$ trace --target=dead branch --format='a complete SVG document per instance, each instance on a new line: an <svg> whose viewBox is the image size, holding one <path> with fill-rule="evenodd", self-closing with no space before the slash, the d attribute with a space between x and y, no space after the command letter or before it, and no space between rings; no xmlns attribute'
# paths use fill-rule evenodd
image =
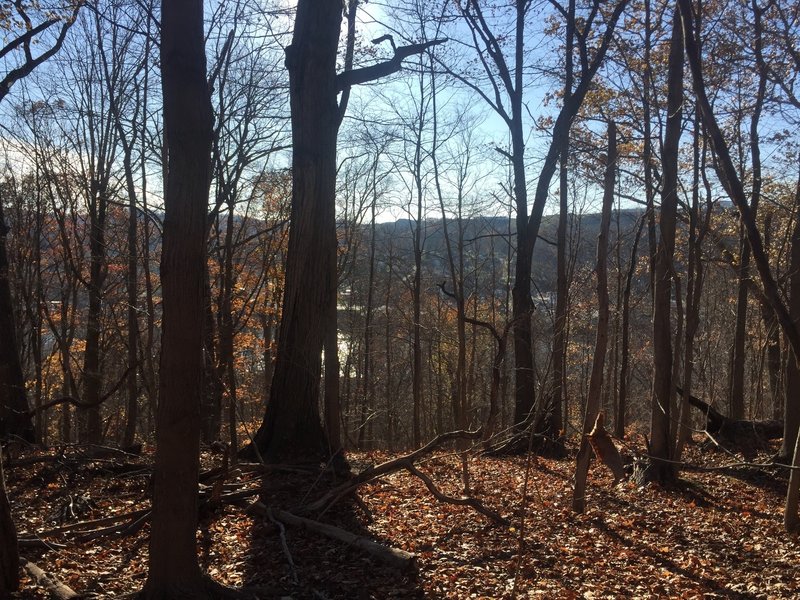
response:
<svg viewBox="0 0 800 600"><path fill-rule="evenodd" d="M21 557L20 562L22 567L36 585L45 589L51 597L57 600L69 600L82 597L63 583L53 575L45 572L33 563Z"/></svg>
<svg viewBox="0 0 800 600"><path fill-rule="evenodd" d="M402 570L407 570L413 568L416 558L414 554L398 549L387 547L365 537L357 535L334 526L298 516L285 511L275 510L272 515L277 519L289 525L301 527L319 534L344 542L361 550L392 567ZM266 517L270 511L262 502L254 502L248 509L248 513Z"/></svg>
<svg viewBox="0 0 800 600"><path fill-rule="evenodd" d="M28 548L47 551L52 550L66 549L68 546L64 544L52 542L37 538L22 538L18 539L18 548Z"/></svg>
<svg viewBox="0 0 800 600"><path fill-rule="evenodd" d="M494 521L502 524L507 525L508 521L500 515L484 506L480 501L474 498L457 498L448 496L442 493L435 485L430 477L426 474L417 469L414 465L410 463L404 467L412 474L421 479L433 496L439 501L456 505L464 506L468 506Z"/></svg>
<svg viewBox="0 0 800 600"><path fill-rule="evenodd" d="M481 429L474 431L459 430L441 434L424 446L413 452L395 459L390 460L376 466L371 466L344 483L332 489L317 501L303 508L304 512L316 512L326 510L343 498L357 489L360 485L381 477L407 468L407 464L412 464L421 458L431 453L446 443L459 439L479 439L481 435Z"/></svg>
<svg viewBox="0 0 800 600"><path fill-rule="evenodd" d="M281 521L275 519L271 509L267 509L267 517L275 524L279 531L279 534L283 551L289 565L291 577L294 584L298 584L298 578L294 562L286 540L285 527Z"/></svg>
<svg viewBox="0 0 800 600"><path fill-rule="evenodd" d="M92 531L83 533L74 538L74 542L81 543L111 535L118 535L122 537L137 533L149 519L151 511L148 511L127 523L123 523Z"/></svg>
<svg viewBox="0 0 800 600"><path fill-rule="evenodd" d="M718 434L729 441L739 444L752 444L758 441L766 441L783 437L784 425L782 421L771 420L761 421L750 421L733 419L722 414L706 402L693 395L689 394L687 399L690 404L703 413L706 419L706 429L709 434ZM676 386L676 390L679 394L684 395L683 389Z"/></svg>
<svg viewBox="0 0 800 600"><path fill-rule="evenodd" d="M42 537L48 537L77 530L84 530L78 533L87 533L93 530L85 530L88 526L90 528L112 524L125 520L135 519L150 512L150 509L142 509L134 511L115 515L102 518L74 523L61 526L37 534Z"/></svg>

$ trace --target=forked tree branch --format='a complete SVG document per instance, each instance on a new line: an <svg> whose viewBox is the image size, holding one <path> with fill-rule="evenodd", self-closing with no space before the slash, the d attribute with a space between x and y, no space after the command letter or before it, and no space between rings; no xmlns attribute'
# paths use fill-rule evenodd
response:
<svg viewBox="0 0 800 600"><path fill-rule="evenodd" d="M411 56L423 53L430 48L447 42L447 37L426 42L396 47L394 56L389 60L366 67L345 71L336 76L336 91L340 92L351 86L366 83L392 74L400 70L402 66L402 61Z"/></svg>

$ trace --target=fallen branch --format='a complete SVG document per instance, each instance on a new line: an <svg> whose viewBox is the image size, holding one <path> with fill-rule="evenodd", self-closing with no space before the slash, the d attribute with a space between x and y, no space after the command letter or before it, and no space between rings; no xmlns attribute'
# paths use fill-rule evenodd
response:
<svg viewBox="0 0 800 600"><path fill-rule="evenodd" d="M474 498L457 498L448 496L442 493L435 485L430 477L426 474L417 469L414 465L410 463L404 467L411 473L423 481L423 482L434 497L443 502L463 506L468 506L494 521L501 524L507 525L509 522L499 514L487 508L478 500Z"/></svg>
<svg viewBox="0 0 800 600"><path fill-rule="evenodd" d="M282 522L274 518L271 510L267 508L267 517L275 524L279 531L279 534L283 551L289 565L291 577L294 584L298 584L298 578L294 562L288 546L285 532L285 528Z"/></svg>
<svg viewBox="0 0 800 600"><path fill-rule="evenodd" d="M379 465L369 467L349 480L326 493L322 498L302 509L306 512L315 512L327 510L344 497L350 494L363 484L383 476L406 469L408 465L431 453L446 443L459 439L479 439L481 435L481 429L474 431L459 430L441 434L424 446L415 451L401 457L387 461Z"/></svg>
<svg viewBox="0 0 800 600"><path fill-rule="evenodd" d="M69 600L82 597L63 583L53 575L45 572L33 563L21 557L20 562L22 567L35 584L45 589L51 597L57 600Z"/></svg>
<svg viewBox="0 0 800 600"><path fill-rule="evenodd" d="M407 570L413 568L416 558L414 554L398 549L387 547L365 537L357 535L334 526L298 516L285 511L277 510L272 512L274 518L286 524L303 528L343 542L359 549L390 566L402 570ZM262 502L254 502L248 509L248 513L265 517L269 517L269 509Z"/></svg>
<svg viewBox="0 0 800 600"><path fill-rule="evenodd" d="M765 441L782 438L784 431L784 425L782 421L773 420L761 421L750 421L733 419L722 414L707 403L694 395L689 394L687 399L690 404L702 412L706 418L706 430L712 434L719 434L731 442L747 443L756 440ZM683 396L683 391L680 387L676 387L676 391Z"/></svg>
<svg viewBox="0 0 800 600"><path fill-rule="evenodd" d="M69 524L57 527L47 531L37 534L43 537L47 537L89 527L94 527L112 524L125 520L135 519L145 514L150 512L150 509L141 509L135 511L108 516L103 518ZM82 531L78 533L86 533L86 531Z"/></svg>
<svg viewBox="0 0 800 600"><path fill-rule="evenodd" d="M81 543L97 539L98 538L113 535L125 536L133 534L139 531L149 519L151 511L148 511L127 523L123 523L87 532L82 532L74 538L75 542Z"/></svg>
<svg viewBox="0 0 800 600"><path fill-rule="evenodd" d="M66 549L68 546L65 544L51 542L38 538L20 538L17 545L21 548L28 548L47 551L50 550Z"/></svg>

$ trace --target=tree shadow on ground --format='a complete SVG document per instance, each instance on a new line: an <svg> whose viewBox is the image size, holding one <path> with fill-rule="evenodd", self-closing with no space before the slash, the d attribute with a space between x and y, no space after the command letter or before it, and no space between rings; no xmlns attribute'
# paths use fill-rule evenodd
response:
<svg viewBox="0 0 800 600"><path fill-rule="evenodd" d="M603 533L613 540L641 557L645 557L661 568L673 573L678 574L703 586L715 597L738 599L756 599L757 595L734 590L717 581L698 572L694 569L679 564L668 555L663 554L644 544L638 543L601 521L597 521L596 525Z"/></svg>
<svg viewBox="0 0 800 600"><path fill-rule="evenodd" d="M365 600L389 598L425 598L416 570L403 572L383 564L361 550L311 531L287 525L283 528L276 522L264 517L255 516L250 532L250 548L246 556L244 568L244 587L272 587L293 598L313 598ZM330 472L313 471L306 473L290 473L276 472L265 477L260 501L273 510L283 510L296 514L299 507L320 497L336 483ZM392 545L392 541L380 539L371 534L366 525L372 517L351 498L341 501L323 515L303 515L388 546Z"/></svg>

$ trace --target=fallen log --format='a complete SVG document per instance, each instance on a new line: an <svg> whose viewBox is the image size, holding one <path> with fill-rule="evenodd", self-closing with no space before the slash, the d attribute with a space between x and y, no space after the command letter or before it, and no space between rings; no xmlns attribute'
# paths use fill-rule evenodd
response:
<svg viewBox="0 0 800 600"><path fill-rule="evenodd" d="M401 570L407 570L413 568L415 564L416 556L412 553L382 545L374 541L334 526L298 516L282 510L276 510L271 513L274 518L288 525L301 527L358 548L391 567ZM270 512L267 506L260 502L255 502L247 508L248 513L268 518Z"/></svg>
<svg viewBox="0 0 800 600"><path fill-rule="evenodd" d="M706 419L705 430L715 443L722 440L748 454L754 454L754 450L768 441L783 438L784 422L776 420L754 421L733 419L722 414L705 401L689 393L687 399L690 405L702 412ZM684 392L680 387L676 387L677 392L683 396Z"/></svg>
<svg viewBox="0 0 800 600"><path fill-rule="evenodd" d="M81 595L77 593L62 582L55 576L44 571L31 562L23 558L19 560L25 571L35 584L47 591L51 598L58 600L69 600L81 598Z"/></svg>

